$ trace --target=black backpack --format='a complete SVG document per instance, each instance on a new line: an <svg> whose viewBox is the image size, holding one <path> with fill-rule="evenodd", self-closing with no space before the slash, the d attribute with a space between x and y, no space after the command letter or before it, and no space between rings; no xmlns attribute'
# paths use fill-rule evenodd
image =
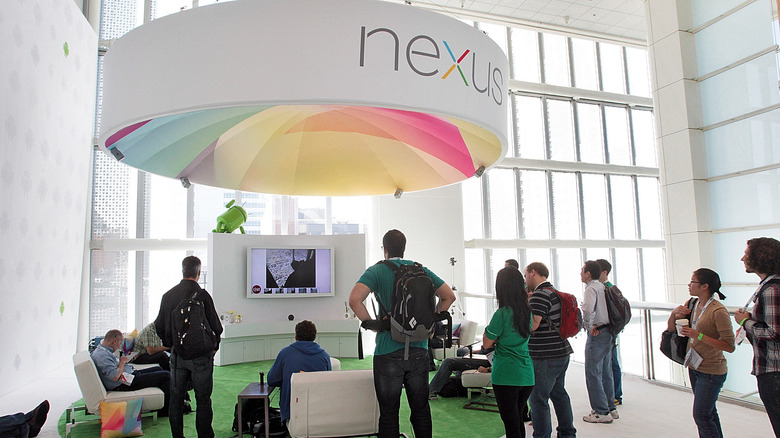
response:
<svg viewBox="0 0 780 438"><path fill-rule="evenodd" d="M378 262L386 265L394 271L395 278L391 301L391 310L387 310L377 298L383 314L389 317L389 330L394 341L405 343L404 359L408 359L409 342L417 342L429 339L434 331L436 321L447 320L451 321L451 317L448 312L437 313L436 295L433 283L420 263L398 265L388 260ZM449 323L449 337L451 346L451 322Z"/></svg>
<svg viewBox="0 0 780 438"><path fill-rule="evenodd" d="M265 421L264 401L261 399L247 399L242 401L242 418L243 424L242 429L242 433L249 434L254 438L265 437L265 429L267 424L269 427L269 437L287 437L287 430L282 422L280 409L275 407L269 407L269 422ZM238 413L239 405L236 404L234 410L234 419L232 429L234 432L238 432Z"/></svg>
<svg viewBox="0 0 780 438"><path fill-rule="evenodd" d="M606 288L604 293L609 319L609 324L603 325L596 328L600 330L606 326L612 334L616 336L622 331L631 319L631 307L629 301L625 298L620 290L615 285Z"/></svg>
<svg viewBox="0 0 780 438"><path fill-rule="evenodd" d="M199 290L189 298L183 299L172 312L171 318L174 338L173 343L173 351L183 359L189 360L204 356L214 350L217 344L217 336L211 327L206 317L204 302L198 299Z"/></svg>

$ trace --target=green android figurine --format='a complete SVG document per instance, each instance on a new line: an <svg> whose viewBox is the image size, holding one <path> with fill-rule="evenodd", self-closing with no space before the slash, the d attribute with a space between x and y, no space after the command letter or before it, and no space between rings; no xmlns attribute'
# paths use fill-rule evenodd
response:
<svg viewBox="0 0 780 438"><path fill-rule="evenodd" d="M241 234L246 234L242 225L246 222L248 216L245 210L240 206L234 204L236 200L232 200L224 206L229 210L217 217L217 225L213 232L216 233L231 233L237 229L240 229Z"/></svg>

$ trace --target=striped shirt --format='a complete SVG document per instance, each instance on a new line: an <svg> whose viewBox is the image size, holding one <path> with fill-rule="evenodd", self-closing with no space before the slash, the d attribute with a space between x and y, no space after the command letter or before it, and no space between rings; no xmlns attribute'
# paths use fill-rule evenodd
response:
<svg viewBox="0 0 780 438"><path fill-rule="evenodd" d="M756 298L756 303L752 310L752 318L744 322L747 337L753 347L754 352L753 367L751 374L758 375L774 372L780 372L780 283L777 278L767 277L761 284L761 289Z"/></svg>
<svg viewBox="0 0 780 438"><path fill-rule="evenodd" d="M531 357L539 359L563 357L574 353L567 339L562 339L555 327L559 327L561 322L561 302L551 283L545 282L536 287L530 298L529 302L533 315L542 317L539 327L532 334L529 340L529 349Z"/></svg>

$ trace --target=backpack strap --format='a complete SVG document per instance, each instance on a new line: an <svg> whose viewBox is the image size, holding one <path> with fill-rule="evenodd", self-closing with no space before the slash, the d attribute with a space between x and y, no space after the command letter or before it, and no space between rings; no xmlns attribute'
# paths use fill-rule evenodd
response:
<svg viewBox="0 0 780 438"><path fill-rule="evenodd" d="M375 264L380 266L380 264L384 265L388 267L392 270L394 275L395 275L399 268L396 264L390 261L385 259L386 260L381 260ZM381 301L377 291L374 291L374 295L376 296L376 300L379 304L380 310L385 316L390 317L390 312L383 305ZM393 283L393 289L395 286L395 279Z"/></svg>
<svg viewBox="0 0 780 438"><path fill-rule="evenodd" d="M557 299L561 308L561 313L563 309L563 304L557 290L552 286L547 286L542 288L542 290L546 290L551 292L553 296ZM548 314L543 320L547 321L549 327L556 331L560 337L560 325L556 326L552 321L550 314ZM562 319L562 314L561 317Z"/></svg>
<svg viewBox="0 0 780 438"><path fill-rule="evenodd" d="M607 298L606 294L609 293L609 289L606 285L602 284L604 287L604 297L605 301L604 305L607 306L607 310L608 318L609 320L609 308L607 303L606 302ZM612 325L611 321L606 324L601 325L596 327L596 329L600 331L604 328L612 326ZM594 315L597 308L597 306L599 301L598 298L598 294L596 294L596 301L594 305Z"/></svg>

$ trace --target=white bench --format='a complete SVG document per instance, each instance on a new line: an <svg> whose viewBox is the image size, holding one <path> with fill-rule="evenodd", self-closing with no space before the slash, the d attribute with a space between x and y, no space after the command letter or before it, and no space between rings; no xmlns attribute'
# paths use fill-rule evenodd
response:
<svg viewBox="0 0 780 438"><path fill-rule="evenodd" d="M374 435L378 434L379 408L374 387L373 370L345 370L296 373L291 376L290 419L288 426L289 433L293 438L304 437L341 437Z"/></svg>
<svg viewBox="0 0 780 438"><path fill-rule="evenodd" d="M490 392L492 388L491 373L482 373L476 370L466 370L461 373L461 379L463 386L467 389L468 397L467 402L464 406L464 409L469 409L496 412L498 411L494 398L490 398ZM474 399L472 398L474 393L480 394L480 398Z"/></svg>

